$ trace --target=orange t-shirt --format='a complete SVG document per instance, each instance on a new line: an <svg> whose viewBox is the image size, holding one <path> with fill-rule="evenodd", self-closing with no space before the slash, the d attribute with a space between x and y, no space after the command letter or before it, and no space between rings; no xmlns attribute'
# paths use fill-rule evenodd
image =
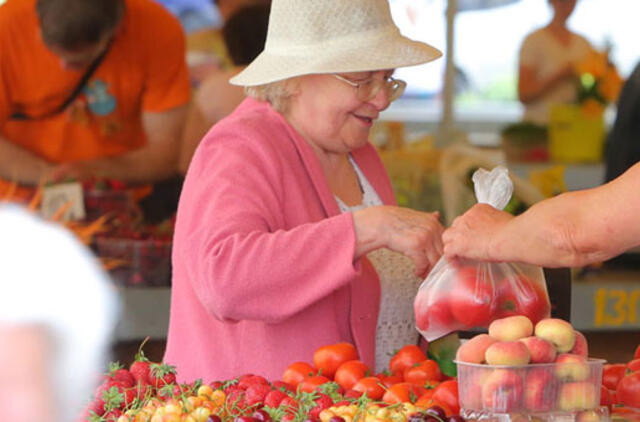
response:
<svg viewBox="0 0 640 422"><path fill-rule="evenodd" d="M31 116L42 116L54 110L64 102L83 76L84 71L64 70L58 57L47 49L39 34L39 23L35 8L35 0L8 0L0 9L0 134L10 141L51 162L70 162L119 155L144 146L146 141L141 118L143 112L161 112L187 103L190 95L189 77L185 59L185 37L178 21L160 5L150 0L125 0L126 9L122 23L112 42L110 49L82 92L63 112L56 115L35 120L14 120L9 117L19 111Z"/></svg>

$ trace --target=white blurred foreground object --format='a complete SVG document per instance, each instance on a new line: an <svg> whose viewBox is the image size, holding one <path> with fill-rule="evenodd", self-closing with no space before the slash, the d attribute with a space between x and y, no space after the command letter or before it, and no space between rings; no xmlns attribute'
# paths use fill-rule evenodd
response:
<svg viewBox="0 0 640 422"><path fill-rule="evenodd" d="M98 380L98 374L104 372L118 308L116 294L96 259L71 233L56 225L45 222L17 207L3 206L0 210L0 281L2 288L0 295L0 420L18 422L65 422L74 421Z"/></svg>

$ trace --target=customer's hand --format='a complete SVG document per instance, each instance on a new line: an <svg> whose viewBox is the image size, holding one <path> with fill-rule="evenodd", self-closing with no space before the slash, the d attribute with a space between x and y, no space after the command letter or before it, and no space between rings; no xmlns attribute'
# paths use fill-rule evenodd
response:
<svg viewBox="0 0 640 422"><path fill-rule="evenodd" d="M390 206L376 206L353 212L357 240L356 259L372 250L384 247L404 254L414 261L416 275L425 276L441 256L443 251L442 238L443 228L438 220L439 213L428 213L400 207Z"/></svg>
<svg viewBox="0 0 640 422"><path fill-rule="evenodd" d="M459 257L485 261L500 260L495 244L503 227L513 218L511 214L498 210L488 204L477 204L461 216L455 219L451 227L443 233L444 255L449 258Z"/></svg>

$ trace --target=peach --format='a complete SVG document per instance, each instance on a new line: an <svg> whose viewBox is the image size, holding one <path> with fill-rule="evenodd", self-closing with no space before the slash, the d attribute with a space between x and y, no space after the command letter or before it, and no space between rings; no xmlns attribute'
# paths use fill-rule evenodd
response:
<svg viewBox="0 0 640 422"><path fill-rule="evenodd" d="M555 372L558 378L564 381L584 381L589 377L590 371L589 365L587 364L586 360L583 356L566 353L558 355L556 359Z"/></svg>
<svg viewBox="0 0 640 422"><path fill-rule="evenodd" d="M479 334L462 344L458 349L456 355L456 361L479 364L485 362L485 354L488 347L498 341L487 334Z"/></svg>
<svg viewBox="0 0 640 422"><path fill-rule="evenodd" d="M473 368L473 375L467 383L463 384L459 384L459 400L460 406L466 409L481 410L483 409L482 396L482 389L485 384L487 379L494 371L491 367L486 366L484 367L477 367Z"/></svg>
<svg viewBox="0 0 640 422"><path fill-rule="evenodd" d="M553 379L553 375L546 368L532 368L527 370L525 389L525 405L528 411L533 413L538 412L548 412L553 406L557 393Z"/></svg>
<svg viewBox="0 0 640 422"><path fill-rule="evenodd" d="M538 322L535 327L535 336L546 339L554 345L558 353L565 353L570 351L574 347L575 341L575 334L573 328L570 323L561 319L553 318L548 318Z"/></svg>
<svg viewBox="0 0 640 422"><path fill-rule="evenodd" d="M570 411L592 409L596 408L598 406L596 389L592 383L588 382L570 382L562 385L558 401L558 405L561 410Z"/></svg>
<svg viewBox="0 0 640 422"><path fill-rule="evenodd" d="M580 331L574 330L575 338L575 343L572 349L569 353L570 353L582 356L586 358L588 357L588 345L587 341L585 337Z"/></svg>
<svg viewBox="0 0 640 422"><path fill-rule="evenodd" d="M601 416L597 411L593 410L587 410L580 412L576 415L575 420L577 422L598 422L601 420Z"/></svg>
<svg viewBox="0 0 640 422"><path fill-rule="evenodd" d="M533 323L525 316L517 315L495 320L489 325L488 332L490 336L500 341L512 341L531 336L533 333Z"/></svg>
<svg viewBox="0 0 640 422"><path fill-rule="evenodd" d="M526 346L530 353L530 363L550 363L555 361L557 353L555 348L551 342L542 338L532 336L518 340Z"/></svg>
<svg viewBox="0 0 640 422"><path fill-rule="evenodd" d="M525 365L529 363L530 359L530 354L525 344L519 341L506 341L502 342L497 342L488 347L485 354L485 361L491 365Z"/></svg>
<svg viewBox="0 0 640 422"><path fill-rule="evenodd" d="M486 379L482 387L482 400L485 409L490 409L496 412L512 412L522 408L523 392L523 378L515 371L507 369L496 369Z"/></svg>

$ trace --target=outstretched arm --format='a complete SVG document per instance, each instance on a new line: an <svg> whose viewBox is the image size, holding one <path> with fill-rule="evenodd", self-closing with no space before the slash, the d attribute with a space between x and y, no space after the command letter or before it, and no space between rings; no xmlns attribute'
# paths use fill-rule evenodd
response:
<svg viewBox="0 0 640 422"><path fill-rule="evenodd" d="M449 257L457 256L489 261L501 261L522 262L550 267L577 266L610 258L640 244L640 187L640 163L634 166L616 180L596 188L568 193L540 202L516 219L487 205L479 204L454 221L452 227L445 232L443 237L445 255Z"/></svg>

